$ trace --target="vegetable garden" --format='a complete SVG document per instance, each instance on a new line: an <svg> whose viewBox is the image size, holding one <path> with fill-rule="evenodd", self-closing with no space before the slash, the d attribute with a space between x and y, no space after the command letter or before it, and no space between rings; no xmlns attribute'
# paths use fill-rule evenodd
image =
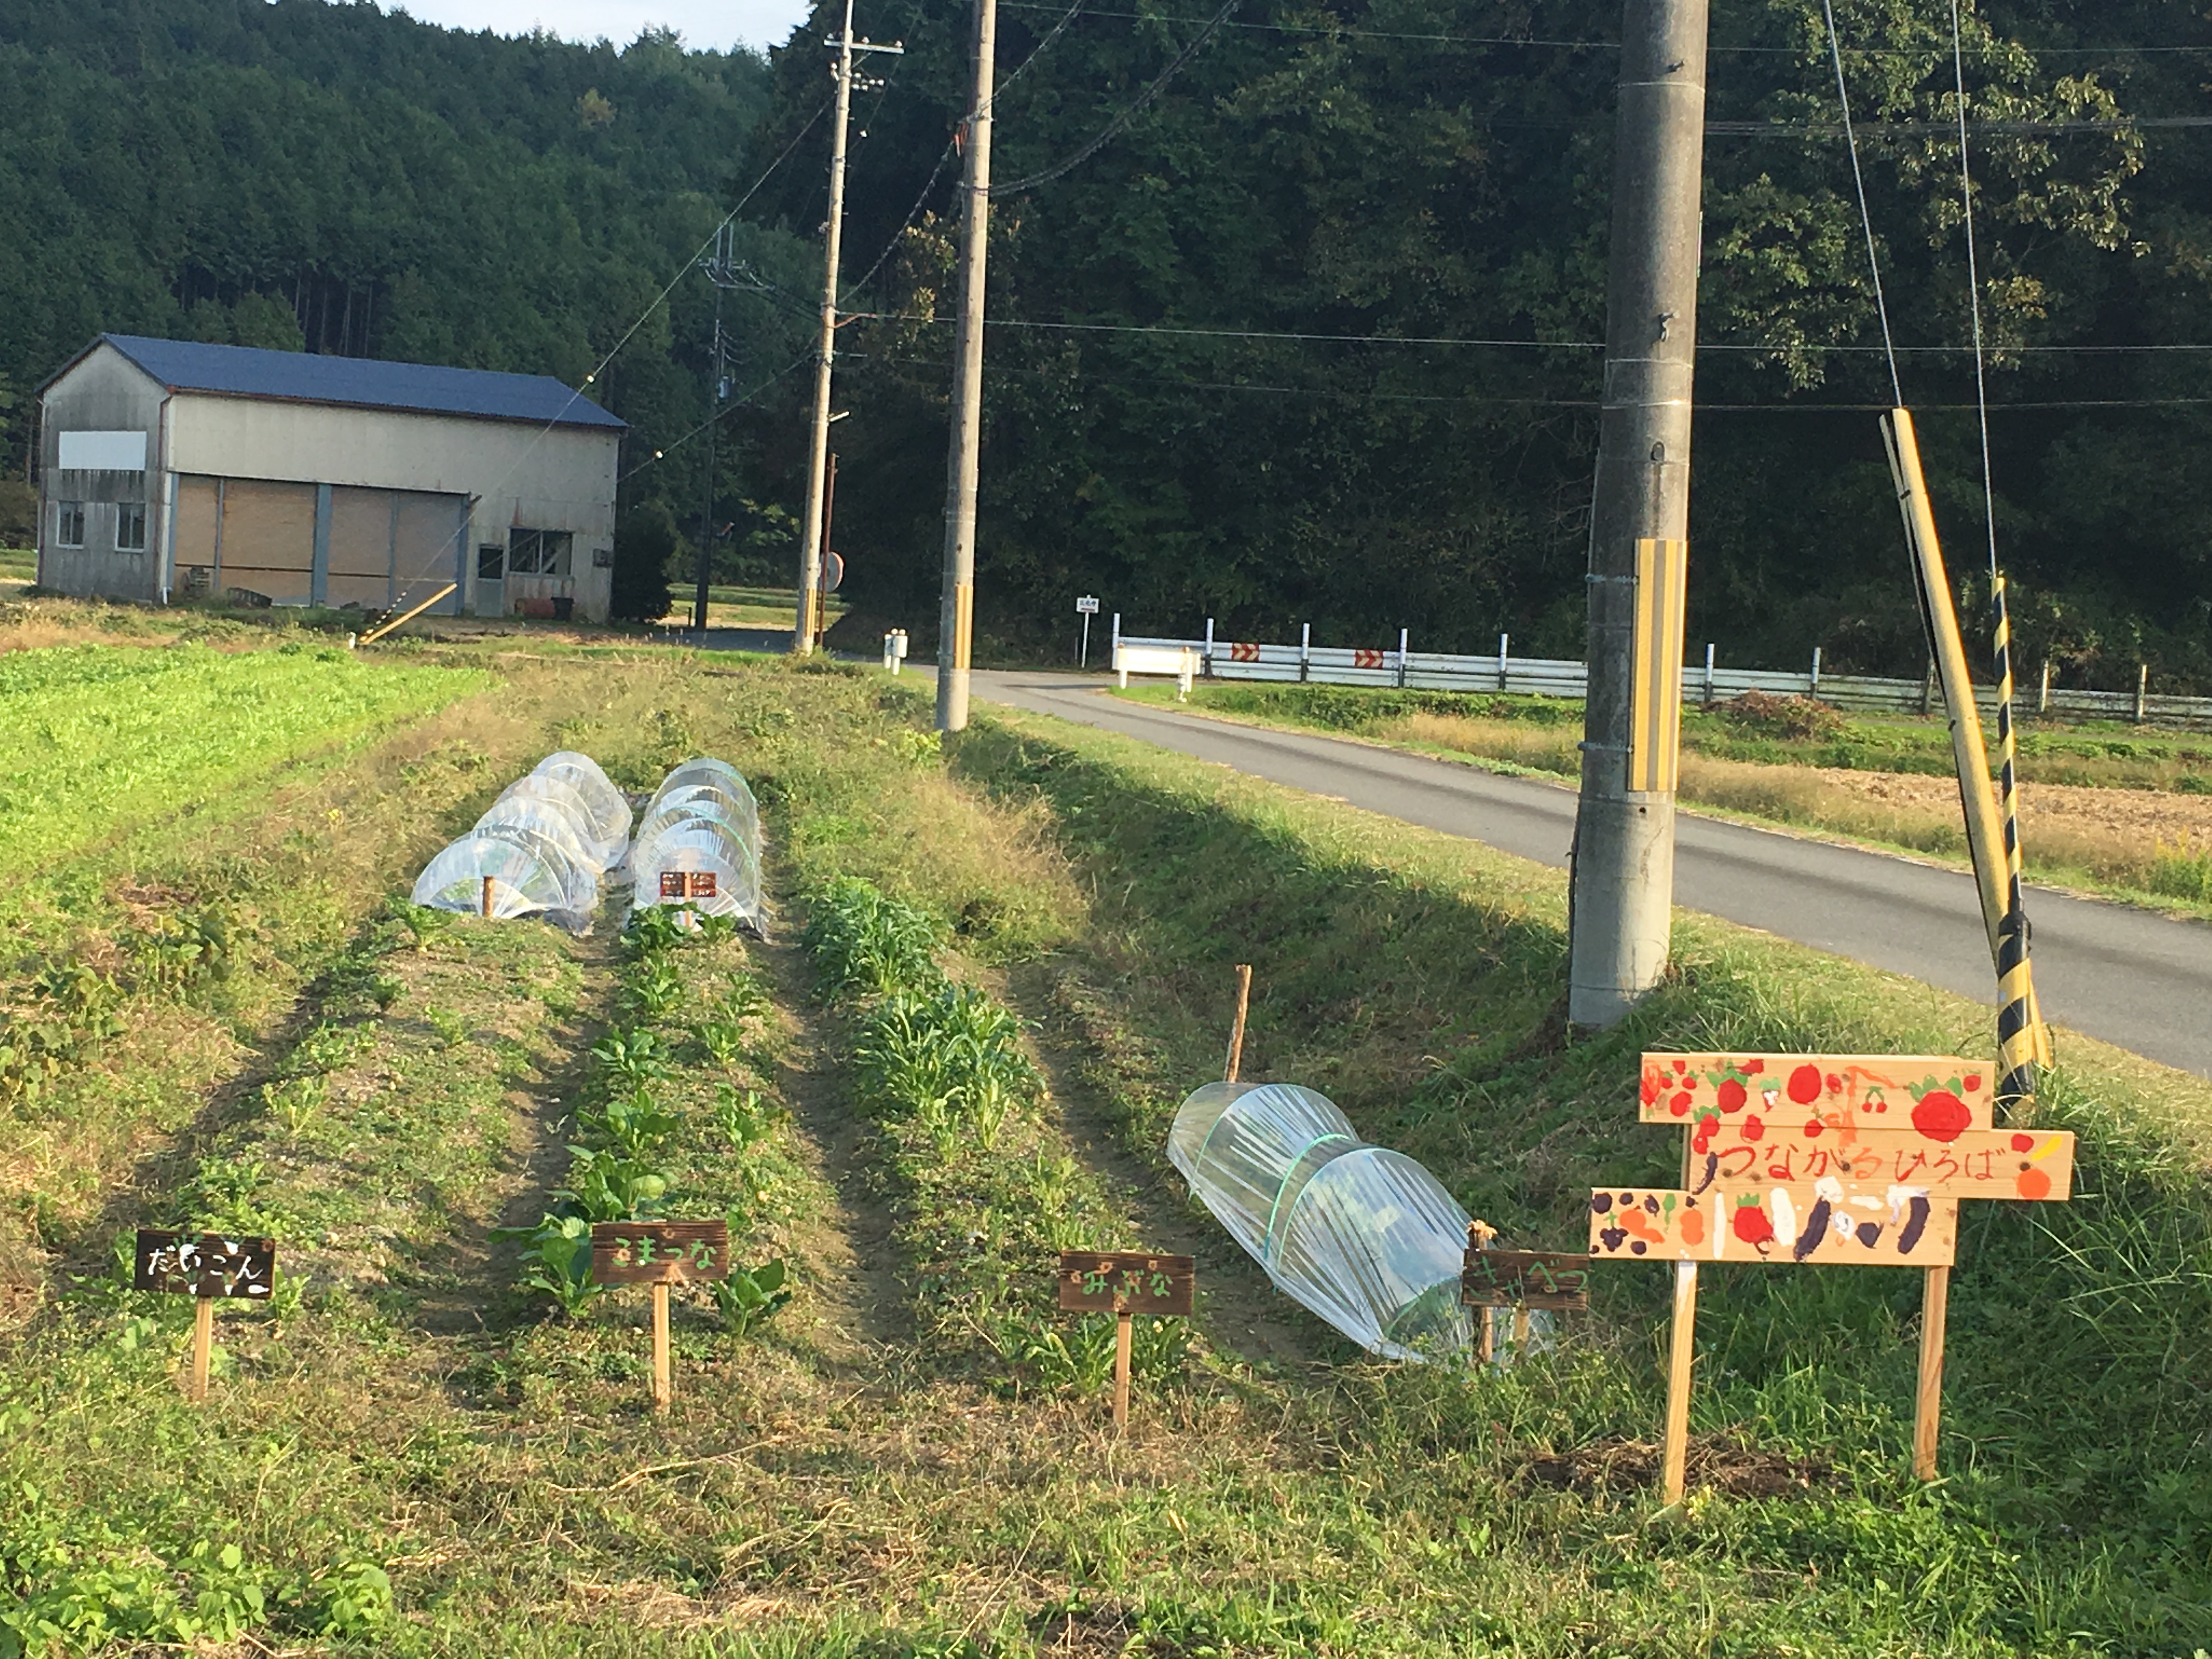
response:
<svg viewBox="0 0 2212 1659"><path fill-rule="evenodd" d="M1561 946L1558 878L1504 858L1048 720L990 714L946 753L906 688L859 672L620 647L507 657L431 647L386 665L247 653L208 672L295 711L264 751L125 790L114 834L62 846L23 889L0 1004L74 1043L8 1092L0 1224L0 1651L777 1656L2191 1653L2212 1643L2212 1424L2181 1355L2212 1339L2212 1088L2076 1039L2046 1112L2081 1139L2070 1205L1978 1205L1959 1247L1944 1484L1905 1478L1912 1295L1873 1274L1712 1267L1686 1504L1654 1514L1662 1281L1613 1267L1552 1350L1493 1371L1376 1363L1273 1292L1165 1164L1168 1121L1191 1085L1218 1074L1230 963L1260 963L1245 1073L1324 1089L1364 1139L1419 1158L1466 1207L1534 1245L1578 1244L1592 1177L1647 1185L1674 1175L1633 1119L1641 1048L1960 1051L1983 1016L1923 988L1703 921L1685 925L1685 975L1620 1034L1569 1043L1546 1018ZM590 753L636 802L693 756L725 756L758 794L768 938L603 903L587 933L412 906L412 878L550 750ZM190 1299L131 1289L132 1228L229 1229L277 1240L276 1295L222 1307L207 1402L183 1396ZM1113 1320L1057 1309L1053 1258L1074 1247L1195 1255L1197 1315L1139 1323L1131 1431L1107 1427ZM644 1296L587 1273L593 1223L726 1221L736 1272L672 1295L673 1400L652 1410ZM120 686L181 672L26 657L0 670ZM0 795L51 763L36 744L9 750Z"/></svg>

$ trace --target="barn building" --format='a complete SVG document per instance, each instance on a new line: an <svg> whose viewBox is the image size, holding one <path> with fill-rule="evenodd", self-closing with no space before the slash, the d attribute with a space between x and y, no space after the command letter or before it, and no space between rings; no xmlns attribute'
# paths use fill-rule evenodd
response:
<svg viewBox="0 0 2212 1659"><path fill-rule="evenodd" d="M624 423L556 379L107 334L104 334L51 380L40 391L39 585L58 592L167 604L173 598L231 595L246 602L382 610L419 603L450 581L459 586L432 610L478 615L560 615L604 622L610 603L618 450Z"/></svg>

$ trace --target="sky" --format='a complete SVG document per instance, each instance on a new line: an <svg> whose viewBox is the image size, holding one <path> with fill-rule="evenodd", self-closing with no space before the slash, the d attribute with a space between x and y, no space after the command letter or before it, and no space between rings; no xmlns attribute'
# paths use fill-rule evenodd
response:
<svg viewBox="0 0 2212 1659"><path fill-rule="evenodd" d="M782 43L811 9L803 0L384 0L387 10L404 9L419 21L475 30L489 28L503 34L523 34L540 25L562 38L586 41L603 36L625 45L647 26L674 27L693 47L726 49L742 44L761 48Z"/></svg>

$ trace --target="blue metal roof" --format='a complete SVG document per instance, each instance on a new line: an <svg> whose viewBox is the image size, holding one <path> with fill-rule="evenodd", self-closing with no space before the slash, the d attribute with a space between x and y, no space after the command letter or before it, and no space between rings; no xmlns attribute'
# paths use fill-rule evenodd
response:
<svg viewBox="0 0 2212 1659"><path fill-rule="evenodd" d="M626 423L552 377L477 370L105 333L100 337L170 389L259 398L622 430Z"/></svg>

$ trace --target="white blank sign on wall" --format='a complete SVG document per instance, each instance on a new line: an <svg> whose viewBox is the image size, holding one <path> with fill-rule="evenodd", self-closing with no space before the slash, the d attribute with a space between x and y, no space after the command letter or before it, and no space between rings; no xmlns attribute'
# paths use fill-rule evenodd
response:
<svg viewBox="0 0 2212 1659"><path fill-rule="evenodd" d="M147 435L143 431L64 431L59 434L58 467L64 471L143 471L146 468Z"/></svg>

